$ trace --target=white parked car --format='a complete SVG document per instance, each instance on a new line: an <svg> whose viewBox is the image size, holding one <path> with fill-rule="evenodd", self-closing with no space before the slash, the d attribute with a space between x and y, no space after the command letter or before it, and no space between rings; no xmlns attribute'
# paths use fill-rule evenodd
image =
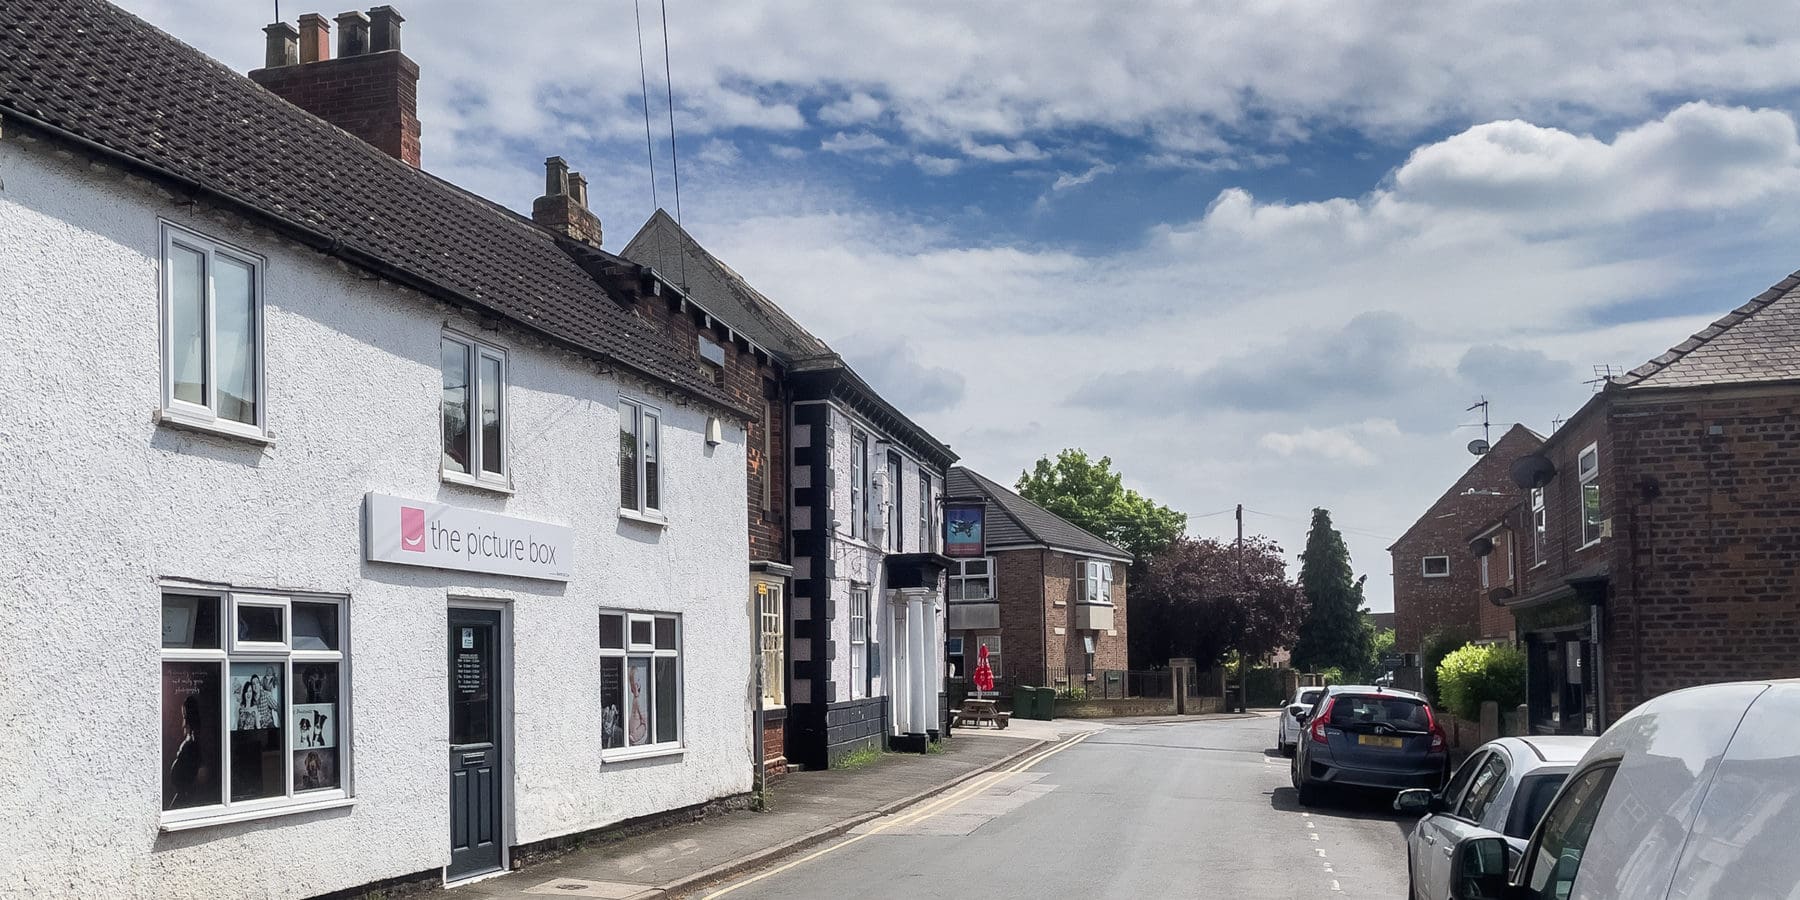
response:
<svg viewBox="0 0 1800 900"><path fill-rule="evenodd" d="M1640 900L1645 897L1690 900L1788 900L1800 886L1800 852L1795 851L1795 836L1800 834L1800 680L1713 684L1674 692L1646 702L1608 728L1568 776L1521 855L1500 837L1467 837L1451 851L1452 883L1469 886L1461 895L1512 900Z"/></svg>
<svg viewBox="0 0 1800 900"><path fill-rule="evenodd" d="M1301 713L1311 710L1326 689L1322 687L1305 687L1299 689L1294 697L1286 702L1278 719L1277 749L1285 756L1294 756L1295 747L1304 732L1298 717Z"/></svg>
<svg viewBox="0 0 1800 900"><path fill-rule="evenodd" d="M1488 895L1467 891L1451 882L1451 855L1466 837L1502 837L1515 852L1522 852L1531 833L1568 774L1596 739L1579 736L1504 737L1482 745L1463 762L1441 793L1414 789L1402 792L1393 803L1397 810L1427 812L1408 836L1409 900L1476 900Z"/></svg>

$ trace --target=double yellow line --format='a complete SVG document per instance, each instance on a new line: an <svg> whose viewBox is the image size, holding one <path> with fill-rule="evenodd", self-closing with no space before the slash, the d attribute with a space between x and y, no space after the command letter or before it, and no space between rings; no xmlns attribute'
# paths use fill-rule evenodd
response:
<svg viewBox="0 0 1800 900"><path fill-rule="evenodd" d="M992 786L1008 776L1023 772L1035 765L1084 741L1097 732L1086 732L1069 738L1009 766L986 773L947 795L899 816L888 817L865 832L838 843L830 845L783 865L730 885L707 895L706 900L723 896L889 830L920 822Z"/></svg>

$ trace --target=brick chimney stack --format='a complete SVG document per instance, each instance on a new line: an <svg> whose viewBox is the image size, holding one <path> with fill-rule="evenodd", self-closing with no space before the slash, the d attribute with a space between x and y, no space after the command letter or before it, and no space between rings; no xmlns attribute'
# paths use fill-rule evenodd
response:
<svg viewBox="0 0 1800 900"><path fill-rule="evenodd" d="M600 218L588 209L587 182L581 174L570 172L566 163L560 156L546 158L546 194L533 201L532 218L539 225L596 248L601 247L602 233Z"/></svg>
<svg viewBox="0 0 1800 900"><path fill-rule="evenodd" d="M378 6L365 13L352 11L338 15L338 58L329 58L329 25L323 16L311 13L301 16L299 30L280 22L264 28L268 42L264 68L249 72L249 77L267 89L416 168L420 163L420 125L417 115L418 66L400 51L400 25L404 20L391 6Z"/></svg>

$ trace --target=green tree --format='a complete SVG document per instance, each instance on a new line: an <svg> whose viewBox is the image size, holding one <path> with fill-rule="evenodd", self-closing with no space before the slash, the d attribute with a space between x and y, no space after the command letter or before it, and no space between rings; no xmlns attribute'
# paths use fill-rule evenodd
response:
<svg viewBox="0 0 1800 900"><path fill-rule="evenodd" d="M1316 507L1302 560L1300 586L1310 606L1291 653L1295 667L1307 672L1337 667L1348 673L1360 673L1369 661L1372 646L1371 630L1363 612L1363 580L1354 577L1347 548L1340 534L1332 525L1328 510Z"/></svg>
<svg viewBox="0 0 1800 900"><path fill-rule="evenodd" d="M1392 654L1396 640L1395 629L1376 629L1370 626L1372 637L1370 654L1362 680L1369 681L1386 674L1389 670L1381 664L1382 657Z"/></svg>
<svg viewBox="0 0 1800 900"><path fill-rule="evenodd" d="M1440 695L1440 705L1464 720L1479 720L1481 704L1488 701L1496 702L1503 714L1525 702L1527 690L1527 661L1523 652L1508 644L1469 644L1446 655L1437 668L1436 684Z"/></svg>
<svg viewBox="0 0 1800 900"><path fill-rule="evenodd" d="M1022 473L1015 486L1023 497L1075 524L1126 549L1139 563L1166 547L1185 531L1187 515L1159 504L1122 485L1122 475L1112 470L1110 456L1094 461L1082 449L1065 449L1054 458L1040 458L1031 470Z"/></svg>
<svg viewBox="0 0 1800 900"><path fill-rule="evenodd" d="M1421 659L1424 694L1430 702L1437 704L1441 702L1438 681L1439 668L1443 659L1472 641L1473 633L1463 627L1449 627L1433 631L1422 642Z"/></svg>

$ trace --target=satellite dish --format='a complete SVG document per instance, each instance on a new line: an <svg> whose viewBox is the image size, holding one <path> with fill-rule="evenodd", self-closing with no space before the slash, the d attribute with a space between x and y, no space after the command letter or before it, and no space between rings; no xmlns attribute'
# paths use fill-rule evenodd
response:
<svg viewBox="0 0 1800 900"><path fill-rule="evenodd" d="M1500 587L1490 592L1489 597L1490 602L1497 606L1505 606L1508 601L1514 598L1515 594L1510 588Z"/></svg>
<svg viewBox="0 0 1800 900"><path fill-rule="evenodd" d="M1541 488L1549 484L1556 474L1555 466L1548 458L1540 453L1534 453L1519 458L1512 465L1508 473L1515 484L1524 489L1532 489Z"/></svg>
<svg viewBox="0 0 1800 900"><path fill-rule="evenodd" d="M1483 439L1474 439L1467 445L1467 449L1472 455L1479 456L1486 455L1491 449L1489 442Z"/></svg>
<svg viewBox="0 0 1800 900"><path fill-rule="evenodd" d="M1494 541L1491 538L1483 537L1474 540L1471 544L1471 550L1473 556L1480 557L1487 556L1492 553L1495 547Z"/></svg>

